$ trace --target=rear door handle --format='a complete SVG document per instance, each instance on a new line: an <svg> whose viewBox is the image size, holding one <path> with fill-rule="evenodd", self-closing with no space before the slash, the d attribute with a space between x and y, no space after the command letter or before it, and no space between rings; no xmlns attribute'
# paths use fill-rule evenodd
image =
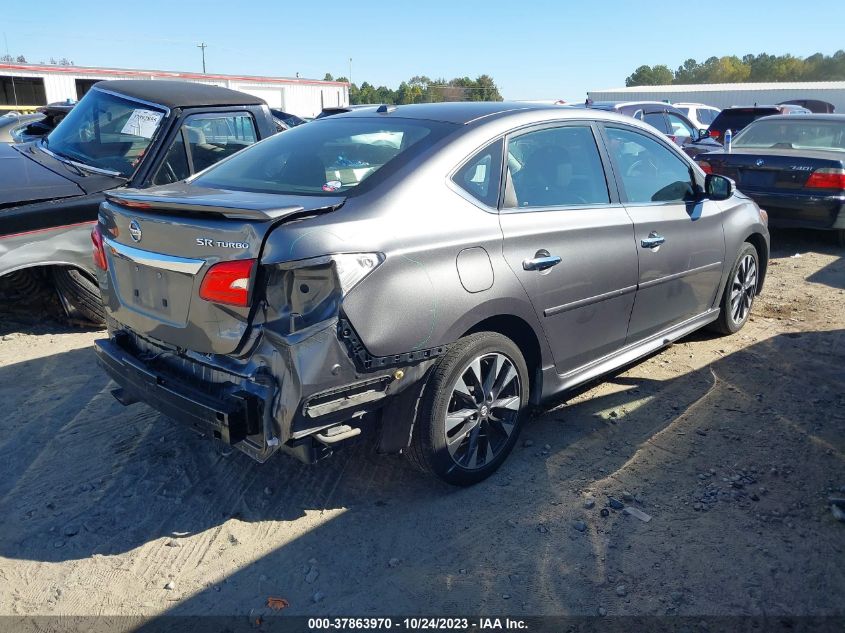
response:
<svg viewBox="0 0 845 633"><path fill-rule="evenodd" d="M652 231L647 238L641 239L641 246L644 248L655 248L661 245L666 241L664 236Z"/></svg>
<svg viewBox="0 0 845 633"><path fill-rule="evenodd" d="M562 258L558 256L546 255L547 256L542 256L524 260L522 264L524 270L529 271L541 271L546 270L560 263Z"/></svg>

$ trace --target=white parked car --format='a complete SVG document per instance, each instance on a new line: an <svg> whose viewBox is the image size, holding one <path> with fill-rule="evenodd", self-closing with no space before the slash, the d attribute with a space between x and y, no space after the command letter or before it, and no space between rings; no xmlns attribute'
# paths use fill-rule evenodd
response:
<svg viewBox="0 0 845 633"><path fill-rule="evenodd" d="M685 115L696 127L696 129L707 129L719 113L720 109L700 103L676 103L672 106L682 111Z"/></svg>

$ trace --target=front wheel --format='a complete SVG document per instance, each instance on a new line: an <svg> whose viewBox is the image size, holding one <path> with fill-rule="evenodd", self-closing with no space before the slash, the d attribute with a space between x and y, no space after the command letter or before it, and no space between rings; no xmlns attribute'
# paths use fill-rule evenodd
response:
<svg viewBox="0 0 845 633"><path fill-rule="evenodd" d="M740 249L735 263L733 267L720 304L721 311L718 319L714 324L715 329L724 334L732 334L740 330L748 320L757 291L759 275L759 256L754 246L745 242Z"/></svg>
<svg viewBox="0 0 845 633"><path fill-rule="evenodd" d="M77 269L69 267L57 267L53 272L53 279L57 290L62 301L78 312L85 320L97 325L103 325L105 321L105 315L97 283L91 276Z"/></svg>
<svg viewBox="0 0 845 633"><path fill-rule="evenodd" d="M408 457L421 469L451 484L464 486L476 483L491 475L507 457L516 442L528 410L529 376L523 355L513 341L497 333L481 332L462 338L437 362L424 389L418 409Z"/></svg>

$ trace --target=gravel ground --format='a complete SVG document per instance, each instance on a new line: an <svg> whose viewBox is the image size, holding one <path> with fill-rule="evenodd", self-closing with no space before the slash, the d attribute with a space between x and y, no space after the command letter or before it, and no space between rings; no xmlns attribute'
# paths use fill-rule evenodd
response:
<svg viewBox="0 0 845 633"><path fill-rule="evenodd" d="M777 233L766 289L745 329L730 338L698 333L544 412L527 426L517 448L496 476L470 489L453 489L420 476L397 457L379 457L363 441L314 467L279 456L261 466L137 404L124 409L110 395L111 386L94 364L91 342L103 333L62 324L56 303L8 301L0 316L0 464L0 615L259 614L271 596L287 599L289 614L514 614L843 615L845 524L834 519L827 497L845 493L845 255L823 233Z"/></svg>

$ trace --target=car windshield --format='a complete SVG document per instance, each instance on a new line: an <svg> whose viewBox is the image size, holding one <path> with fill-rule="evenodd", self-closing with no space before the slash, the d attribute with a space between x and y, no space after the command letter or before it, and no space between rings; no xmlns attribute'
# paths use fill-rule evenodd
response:
<svg viewBox="0 0 845 633"><path fill-rule="evenodd" d="M821 121L809 119L797 120L777 119L761 119L748 126L733 142L734 148L772 148L795 149L815 149L845 151L845 121Z"/></svg>
<svg viewBox="0 0 845 633"><path fill-rule="evenodd" d="M199 175L191 182L206 187L284 194L330 195L349 191L357 187L388 165L397 166L405 161L412 147L415 153L429 146L447 134L454 126L437 122L400 119L381 120L353 117L331 117L293 128L244 150Z"/></svg>
<svg viewBox="0 0 845 633"><path fill-rule="evenodd" d="M94 168L116 172L125 177L130 177L153 140L166 113L164 108L138 102L94 89L88 92L84 97L46 138L44 144L48 150L60 156Z"/></svg>

